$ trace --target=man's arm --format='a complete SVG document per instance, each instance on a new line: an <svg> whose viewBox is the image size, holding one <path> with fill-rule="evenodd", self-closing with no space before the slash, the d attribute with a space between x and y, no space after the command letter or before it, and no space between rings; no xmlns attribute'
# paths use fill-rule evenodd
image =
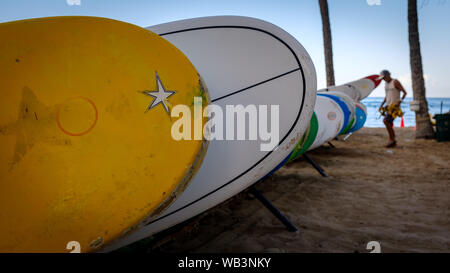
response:
<svg viewBox="0 0 450 273"><path fill-rule="evenodd" d="M394 84L396 88L400 90L403 94L402 99L401 97L401 101L403 101L407 94L407 93L401 84L398 80L395 80Z"/></svg>
<svg viewBox="0 0 450 273"><path fill-rule="evenodd" d="M381 109L384 105L386 101L386 96L381 104L379 109Z"/></svg>

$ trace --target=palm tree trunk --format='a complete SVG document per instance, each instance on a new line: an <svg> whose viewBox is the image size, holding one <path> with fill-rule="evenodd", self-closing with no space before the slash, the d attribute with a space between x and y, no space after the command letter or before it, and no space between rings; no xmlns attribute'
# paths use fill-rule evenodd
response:
<svg viewBox="0 0 450 273"><path fill-rule="evenodd" d="M322 20L323 31L324 45L324 49L326 69L327 86L331 86L335 85L334 71L333 62L332 41L330 24L327 0L319 0L319 3Z"/></svg>
<svg viewBox="0 0 450 273"><path fill-rule="evenodd" d="M426 99L426 92L423 74L422 61L418 28L417 4L417 0L408 0L408 19L409 33L410 55L411 75L412 79L413 99L420 102L420 110L415 112L416 118L416 138L434 138L434 131L431 124L428 112L428 105Z"/></svg>

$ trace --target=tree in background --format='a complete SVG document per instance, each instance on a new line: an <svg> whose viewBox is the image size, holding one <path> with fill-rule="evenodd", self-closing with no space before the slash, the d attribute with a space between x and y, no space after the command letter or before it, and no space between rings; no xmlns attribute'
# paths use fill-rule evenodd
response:
<svg viewBox="0 0 450 273"><path fill-rule="evenodd" d="M324 47L326 70L327 86L331 86L335 85L334 71L333 62L332 41L330 24L327 0L319 0L320 12L321 12L323 31Z"/></svg>
<svg viewBox="0 0 450 273"><path fill-rule="evenodd" d="M422 61L418 28L417 3L417 0L408 0L408 21L409 33L410 55L410 59L412 83L413 95L414 100L419 101L420 109L415 112L416 118L416 138L434 138L434 130L433 130L428 112L428 104L426 98L426 92L423 74Z"/></svg>

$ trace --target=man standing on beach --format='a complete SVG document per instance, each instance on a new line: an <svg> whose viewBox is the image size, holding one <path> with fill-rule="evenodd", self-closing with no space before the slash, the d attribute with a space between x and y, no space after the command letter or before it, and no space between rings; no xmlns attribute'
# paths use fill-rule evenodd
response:
<svg viewBox="0 0 450 273"><path fill-rule="evenodd" d="M393 127L393 123L395 118L401 111L400 105L404 98L406 97L407 93L399 81L396 79L391 78L390 71L386 70L381 71L379 79L382 79L386 82L385 87L386 95L380 107L380 111L385 112L385 116L383 121L385 125L389 135L390 140L386 146L387 147L392 147L396 146L395 133ZM400 100L400 92L404 93ZM386 104L386 107L383 106Z"/></svg>

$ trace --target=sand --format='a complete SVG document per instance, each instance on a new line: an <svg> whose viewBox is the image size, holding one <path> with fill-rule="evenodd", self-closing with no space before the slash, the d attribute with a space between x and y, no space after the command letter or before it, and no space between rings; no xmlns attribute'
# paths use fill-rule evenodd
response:
<svg viewBox="0 0 450 273"><path fill-rule="evenodd" d="M299 228L297 233L287 231L282 224L246 190L240 194L186 223L141 244L140 249L149 252L205 252L209 253L232 252L369 252L366 248L368 241L379 241L382 252L450 252L450 142L440 144L434 140L415 140L413 128L396 128L398 146L394 148L383 148L388 138L384 128L364 128L345 141L333 141L335 148L324 145L308 154L327 171L328 178L321 177L303 158L282 168L266 180L260 182L255 186Z"/></svg>

